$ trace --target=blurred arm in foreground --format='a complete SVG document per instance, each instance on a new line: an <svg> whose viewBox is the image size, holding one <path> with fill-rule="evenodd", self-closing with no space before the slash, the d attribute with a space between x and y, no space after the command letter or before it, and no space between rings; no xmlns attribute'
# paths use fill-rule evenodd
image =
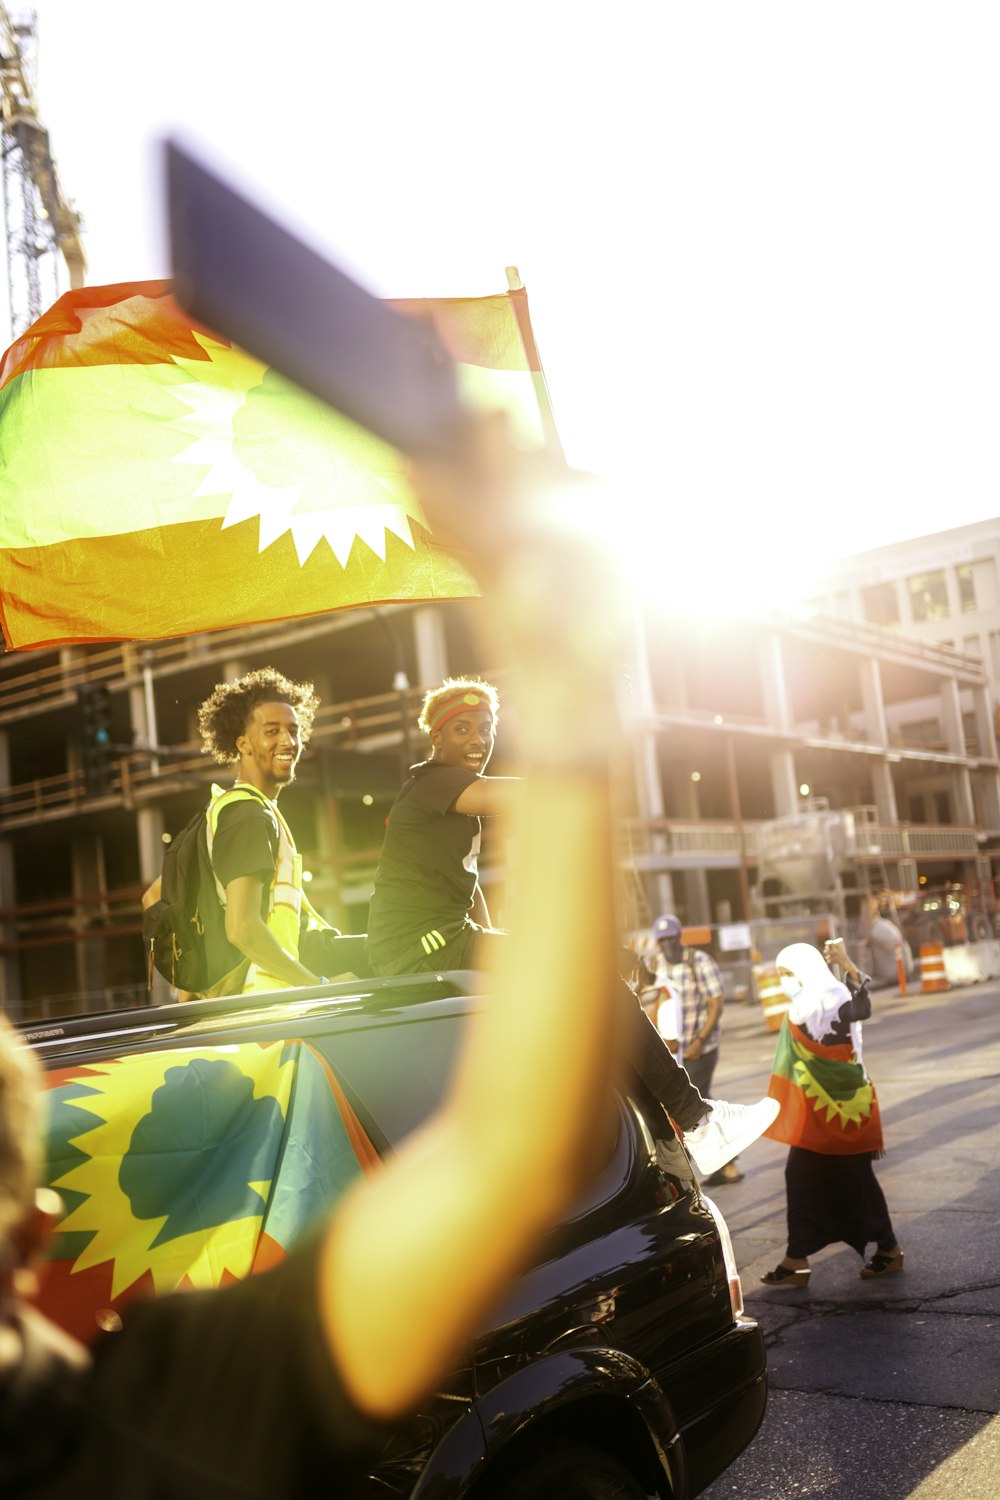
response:
<svg viewBox="0 0 1000 1500"><path fill-rule="evenodd" d="M542 1233L570 1207L587 1174L588 1120L610 1084L614 1047L617 945L608 763L616 731L611 682L614 603L598 550L531 520L543 471L510 446L502 419L486 419L473 428L463 464L424 461L413 471L418 492L435 530L447 534L473 562L488 600L491 623L515 669L523 729L517 755L528 775L513 819L519 889L517 930L496 956L486 989L493 999L471 1028L447 1099L386 1168L345 1200L327 1234L321 1265L321 1302L327 1338L351 1395L363 1410L381 1418L400 1413L431 1385L528 1257Z"/></svg>

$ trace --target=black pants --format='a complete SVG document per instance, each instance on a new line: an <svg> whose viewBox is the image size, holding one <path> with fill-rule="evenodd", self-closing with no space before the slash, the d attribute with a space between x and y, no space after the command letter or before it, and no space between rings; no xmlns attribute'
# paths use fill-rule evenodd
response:
<svg viewBox="0 0 1000 1500"><path fill-rule="evenodd" d="M674 1121L684 1131L690 1130L706 1112L705 1100L687 1071L679 1065L645 1013L633 991L621 980L620 985L621 1013L621 1046L627 1060Z"/></svg>

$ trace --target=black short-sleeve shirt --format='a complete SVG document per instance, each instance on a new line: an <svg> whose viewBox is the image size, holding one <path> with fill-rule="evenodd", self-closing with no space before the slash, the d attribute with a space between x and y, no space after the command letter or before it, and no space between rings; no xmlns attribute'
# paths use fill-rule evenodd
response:
<svg viewBox="0 0 1000 1500"><path fill-rule="evenodd" d="M6 1499L59 1500L100 1496L102 1500L249 1500L271 1500L321 1492L339 1500L371 1493L365 1478L389 1430L362 1417L347 1396L319 1330L317 1298L317 1241L274 1270L221 1291L180 1293L144 1302L126 1312L124 1330L104 1336L91 1361L75 1367L47 1350L44 1321L29 1312L25 1325L25 1358L17 1370L0 1375L0 1491Z"/></svg>
<svg viewBox="0 0 1000 1500"><path fill-rule="evenodd" d="M385 837L375 877L368 927L369 950L374 964L390 963L397 952L410 950L427 931L437 930L450 939L468 920L478 877L477 863L481 830L479 817L452 811L453 804L462 792L479 778L475 772L430 761L415 766L390 810Z"/></svg>
<svg viewBox="0 0 1000 1500"><path fill-rule="evenodd" d="M275 870L279 839L277 821L257 797L246 797L228 804L220 811L212 847L212 866L223 887L240 876L255 876L264 880L268 889Z"/></svg>

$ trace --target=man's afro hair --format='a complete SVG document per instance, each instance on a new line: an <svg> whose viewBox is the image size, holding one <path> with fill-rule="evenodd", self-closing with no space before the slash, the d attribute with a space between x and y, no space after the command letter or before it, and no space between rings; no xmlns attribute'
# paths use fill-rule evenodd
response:
<svg viewBox="0 0 1000 1500"><path fill-rule="evenodd" d="M295 683L274 668L266 667L253 670L233 682L217 684L209 698L198 709L198 723L203 742L202 750L220 764L232 764L240 759L236 741L245 733L255 708L263 702L283 702L296 709L300 730L300 741L303 746L308 742L319 701L312 682Z"/></svg>

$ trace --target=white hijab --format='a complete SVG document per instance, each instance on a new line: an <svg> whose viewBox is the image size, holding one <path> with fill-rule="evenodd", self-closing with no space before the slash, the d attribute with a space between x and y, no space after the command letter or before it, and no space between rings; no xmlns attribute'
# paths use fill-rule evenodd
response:
<svg viewBox="0 0 1000 1500"><path fill-rule="evenodd" d="M816 1041L831 1032L841 1007L852 998L847 986L836 979L819 950L807 943L795 943L782 948L775 961L778 969L788 969L795 977L795 981L782 976L782 986L790 1000L788 1018L791 1023L800 1026ZM850 1026L851 1041L858 1061L862 1061L862 1036L860 1022L852 1022Z"/></svg>

